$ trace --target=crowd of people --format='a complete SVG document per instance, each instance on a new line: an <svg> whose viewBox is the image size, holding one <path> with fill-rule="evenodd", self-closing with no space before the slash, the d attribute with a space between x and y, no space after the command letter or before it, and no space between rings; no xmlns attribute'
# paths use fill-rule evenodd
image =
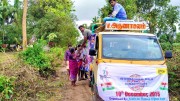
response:
<svg viewBox="0 0 180 101"><path fill-rule="evenodd" d="M71 82L72 87L73 86L76 86L76 82L77 80L81 81L82 80L86 80L90 78L90 75L88 75L90 71L90 63L91 63L93 59L94 58L89 55L89 49L90 49L94 48L95 40L95 34L92 34L92 32L90 30L86 29L82 26L79 27L79 28L83 35L86 40L85 39L83 43L76 46L77 47L72 47L72 45L68 45L68 48L65 53L65 57L64 59L66 63L66 67L68 74L68 78Z"/></svg>
<svg viewBox="0 0 180 101"><path fill-rule="evenodd" d="M90 63L91 63L93 59L90 55L89 57L89 49L95 48L94 47L95 38L96 34L92 33L91 30L83 28L85 27L81 25L80 27L79 25L79 29L84 37L83 43L78 45L77 47L73 47L70 45L68 45L68 49L65 53L65 57L64 59L66 62L66 66L68 73L68 77L71 81L72 86L74 86L76 85L77 77L78 79L79 80L84 80L88 79L87 71L88 73L90 69ZM110 13L108 17L106 17L103 19L104 23L102 24L103 28L106 21L111 21L126 20L127 18L126 12L124 8L121 4L117 3L117 1L115 0L109 0L110 5L113 7L113 11Z"/></svg>

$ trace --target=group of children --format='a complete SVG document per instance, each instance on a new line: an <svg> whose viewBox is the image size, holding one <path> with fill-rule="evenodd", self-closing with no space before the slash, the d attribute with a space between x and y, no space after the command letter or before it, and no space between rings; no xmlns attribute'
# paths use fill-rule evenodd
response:
<svg viewBox="0 0 180 101"><path fill-rule="evenodd" d="M65 60L67 64L66 63L67 67L65 68L67 68L69 76L69 78L71 81L71 85L73 86L77 85L75 84L77 80L77 77L80 82L80 80L84 80L88 79L88 77L87 73L89 70L89 65L92 60L89 55L89 53L88 55L89 51L88 47L84 46L81 50L81 45L79 45L75 48L71 47L71 45L67 46L70 48L66 51L65 56Z"/></svg>

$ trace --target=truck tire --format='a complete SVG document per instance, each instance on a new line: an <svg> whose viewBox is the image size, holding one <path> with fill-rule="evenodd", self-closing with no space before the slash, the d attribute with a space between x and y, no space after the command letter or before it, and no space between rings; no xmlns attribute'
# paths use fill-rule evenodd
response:
<svg viewBox="0 0 180 101"><path fill-rule="evenodd" d="M92 88L93 86L92 91L92 101L98 101L98 96L97 91L98 93L96 85L94 83L93 85Z"/></svg>
<svg viewBox="0 0 180 101"><path fill-rule="evenodd" d="M92 71L91 80L91 85L92 97L92 101L103 101L100 97L99 98L97 86L95 82L94 73Z"/></svg>
<svg viewBox="0 0 180 101"><path fill-rule="evenodd" d="M93 84L95 83L94 80L94 75L92 71L92 75L90 77L90 82L91 90L93 93Z"/></svg>

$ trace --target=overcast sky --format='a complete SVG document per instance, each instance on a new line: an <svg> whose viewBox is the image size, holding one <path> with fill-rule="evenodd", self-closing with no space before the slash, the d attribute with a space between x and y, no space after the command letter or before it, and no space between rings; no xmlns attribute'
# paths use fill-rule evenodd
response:
<svg viewBox="0 0 180 101"><path fill-rule="evenodd" d="M76 9L75 14L76 16L77 14L78 19L77 24L79 25L85 23L89 24L90 23L91 23L92 18L98 15L98 10L103 7L106 3L105 0L71 0L74 1L75 11Z"/></svg>
<svg viewBox="0 0 180 101"><path fill-rule="evenodd" d="M77 15L79 20L89 20L93 18L95 15L96 17L98 13L98 9L102 8L106 3L105 0L72 0L74 1L74 5L76 10L75 14Z"/></svg>

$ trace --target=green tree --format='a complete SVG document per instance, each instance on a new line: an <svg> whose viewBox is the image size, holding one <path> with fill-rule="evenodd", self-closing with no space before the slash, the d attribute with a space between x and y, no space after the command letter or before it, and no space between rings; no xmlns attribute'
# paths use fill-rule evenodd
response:
<svg viewBox="0 0 180 101"><path fill-rule="evenodd" d="M8 19L9 11L9 7L8 9L9 3L8 5L8 0L2 0L4 1L0 2L0 25L2 26L0 26L2 37L2 42L4 43L5 29L5 20Z"/></svg>
<svg viewBox="0 0 180 101"><path fill-rule="evenodd" d="M0 39L4 40L3 41L3 43L7 43L10 44L10 43L15 41L15 39L18 39L19 41L19 35L17 35L21 33L21 24L18 23L22 21L18 21L21 20L21 13L20 15L21 10L20 5L20 1L18 0L14 0L14 5L10 5L8 1L6 0L2 0L4 1L0 2L0 26L1 24L0 29Z"/></svg>
<svg viewBox="0 0 180 101"><path fill-rule="evenodd" d="M168 41L168 37L167 34L162 34L164 35L161 35L159 41L161 42L159 43L164 43Z"/></svg>
<svg viewBox="0 0 180 101"><path fill-rule="evenodd" d="M63 46L67 46L69 40L71 40L70 44L76 44L77 41L76 41L79 34L77 29L75 28L75 24L74 20L76 20L76 16L71 13L73 10L73 3L69 0L63 0L65 1L59 0L55 0L51 1L49 0L43 1L45 0L40 0L36 2L32 1L30 3L28 15L28 31L29 35L31 35L36 34L37 38L40 38L48 40L48 38L49 34L53 33L57 35L57 38L53 40L59 45ZM40 14L37 14L38 13Z"/></svg>
<svg viewBox="0 0 180 101"><path fill-rule="evenodd" d="M92 20L92 23L98 23L98 19L100 18L95 16Z"/></svg>
<svg viewBox="0 0 180 101"><path fill-rule="evenodd" d="M28 12L26 21L27 23L27 38L30 39L32 35L36 34L37 38L42 38L48 40L47 36L51 33L53 33L57 35L57 37L54 41L58 44L56 45L66 46L68 42L68 40L72 40L70 44L76 44L77 37L79 36L78 30L76 29L75 24L76 16L71 13L75 10L73 8L73 4L71 0L35 0L37 1L32 0L28 0ZM0 4L0 37L3 41L3 43L13 44L17 43L18 44L22 42L22 22L23 12L22 3L18 0L14 0L14 5L10 5L8 1L7 0L3 0Z"/></svg>
<svg viewBox="0 0 180 101"><path fill-rule="evenodd" d="M169 5L170 0L137 0L136 4L137 4L138 9L138 13L136 14L140 15L138 16L148 22L149 27L150 29L150 33L157 34L159 37L162 34L167 34L172 33L175 29L174 30L174 25L177 21L178 23L179 16L179 12L177 8L179 7Z"/></svg>

